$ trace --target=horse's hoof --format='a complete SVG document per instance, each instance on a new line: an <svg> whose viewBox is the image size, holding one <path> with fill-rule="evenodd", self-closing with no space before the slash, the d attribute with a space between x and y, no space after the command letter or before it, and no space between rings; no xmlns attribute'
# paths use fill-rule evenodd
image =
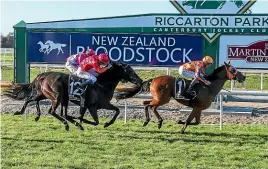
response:
<svg viewBox="0 0 268 169"><path fill-rule="evenodd" d="M183 130L181 130L181 134L184 134L186 132Z"/></svg>
<svg viewBox="0 0 268 169"><path fill-rule="evenodd" d="M78 125L78 127L80 130L84 130L85 129L81 126L83 125Z"/></svg>
<svg viewBox="0 0 268 169"><path fill-rule="evenodd" d="M146 125L150 122L144 122L143 125L143 127L148 126Z"/></svg>
<svg viewBox="0 0 268 169"><path fill-rule="evenodd" d="M162 126L162 123L160 124L158 124L158 128L159 130Z"/></svg>
<svg viewBox="0 0 268 169"><path fill-rule="evenodd" d="M107 127L111 125L109 123L105 123L104 126L105 129Z"/></svg>
<svg viewBox="0 0 268 169"><path fill-rule="evenodd" d="M12 115L21 115L24 114L19 111L17 111Z"/></svg>
<svg viewBox="0 0 268 169"><path fill-rule="evenodd" d="M185 123L181 120L180 120L176 123L179 124L183 124Z"/></svg>
<svg viewBox="0 0 268 169"><path fill-rule="evenodd" d="M69 125L65 125L66 132L67 131L69 131Z"/></svg>
<svg viewBox="0 0 268 169"><path fill-rule="evenodd" d="M35 117L35 121L37 122L40 118L39 116L37 117Z"/></svg>

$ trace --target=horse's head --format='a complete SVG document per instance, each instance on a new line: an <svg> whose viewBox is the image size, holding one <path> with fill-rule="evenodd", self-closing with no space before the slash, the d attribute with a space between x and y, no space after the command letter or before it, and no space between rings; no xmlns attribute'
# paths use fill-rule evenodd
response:
<svg viewBox="0 0 268 169"><path fill-rule="evenodd" d="M229 80L234 79L232 80L236 80L240 83L245 81L246 77L233 66L230 64L230 60L228 63L224 62L224 63L226 70L226 75L228 76L226 76Z"/></svg>
<svg viewBox="0 0 268 169"><path fill-rule="evenodd" d="M120 62L121 63L112 63L112 69L114 69L114 70L119 77L120 75L121 80L133 83L133 84L140 85L138 86L142 85L143 80L139 77L130 65Z"/></svg>
<svg viewBox="0 0 268 169"><path fill-rule="evenodd" d="M228 63L224 62L224 65L221 66L215 69L212 74L207 77L208 80L214 80L218 79L227 80L239 80L237 81L241 83L241 82L245 81L246 77L233 66L232 66L229 61Z"/></svg>
<svg viewBox="0 0 268 169"><path fill-rule="evenodd" d="M37 44L43 44L40 40Z"/></svg>

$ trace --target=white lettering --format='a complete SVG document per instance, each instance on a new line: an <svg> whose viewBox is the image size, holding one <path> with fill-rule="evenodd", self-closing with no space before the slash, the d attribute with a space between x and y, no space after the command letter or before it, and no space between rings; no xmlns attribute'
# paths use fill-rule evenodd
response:
<svg viewBox="0 0 268 169"><path fill-rule="evenodd" d="M129 37L122 37L124 40L122 44L122 46L127 46L126 42L128 38Z"/></svg>
<svg viewBox="0 0 268 169"><path fill-rule="evenodd" d="M77 52L75 53L83 53L85 50L86 49L82 46L77 46Z"/></svg>
<svg viewBox="0 0 268 169"><path fill-rule="evenodd" d="M166 62L169 58L169 51L165 48L159 48L156 53L156 57L159 62ZM159 52L162 50L166 51L166 58L163 60L162 61L159 57Z"/></svg>
<svg viewBox="0 0 268 169"><path fill-rule="evenodd" d="M125 47L124 50L123 54L124 52L123 57L123 61L127 62L132 61L135 55L135 54L134 50L128 47ZM129 55L127 55L127 50L131 52L131 56L130 59L128 59L125 57Z"/></svg>
<svg viewBox="0 0 268 169"><path fill-rule="evenodd" d="M110 59L113 61L119 61L121 59L122 55L122 54L121 50L117 47L112 47L109 52ZM116 49L117 50L118 50L119 55L118 56L115 60L114 55L112 55L112 51Z"/></svg>
<svg viewBox="0 0 268 169"><path fill-rule="evenodd" d="M181 51L181 48L176 48L172 50L170 56L171 60L175 63L179 63L182 61L180 60L175 60L174 57L174 52L177 51Z"/></svg>
<svg viewBox="0 0 268 169"><path fill-rule="evenodd" d="M97 44L95 45L100 45L100 40L99 36L98 36L97 40L95 36L92 36L92 45Z"/></svg>
<svg viewBox="0 0 268 169"><path fill-rule="evenodd" d="M186 52L186 49L183 49L183 63L187 62L186 61L187 58L188 62L191 62L191 60L188 55L190 54L190 53L193 49L192 48Z"/></svg>
<svg viewBox="0 0 268 169"><path fill-rule="evenodd" d="M143 51L144 49L145 48L141 47L137 49L137 53L140 57L141 56L142 59L136 59L137 62L143 62L145 58L143 54L141 53L140 52L141 48Z"/></svg>

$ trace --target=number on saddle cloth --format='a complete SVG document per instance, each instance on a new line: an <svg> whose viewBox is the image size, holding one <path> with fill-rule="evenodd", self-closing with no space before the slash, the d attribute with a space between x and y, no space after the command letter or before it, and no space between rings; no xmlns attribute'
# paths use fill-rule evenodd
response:
<svg viewBox="0 0 268 169"><path fill-rule="evenodd" d="M70 75L69 78L69 99L72 100L78 100L79 102L80 98L80 97L82 93L84 90L81 85L84 81L85 81L87 80L74 75Z"/></svg>
<svg viewBox="0 0 268 169"><path fill-rule="evenodd" d="M175 85L175 89L176 95L175 93L176 98L184 97L184 94L187 89L185 87L185 80L180 78L176 80Z"/></svg>

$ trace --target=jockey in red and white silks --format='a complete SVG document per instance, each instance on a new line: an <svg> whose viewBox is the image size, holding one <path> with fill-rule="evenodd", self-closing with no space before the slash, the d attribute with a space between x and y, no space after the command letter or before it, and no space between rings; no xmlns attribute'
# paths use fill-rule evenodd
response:
<svg viewBox="0 0 268 169"><path fill-rule="evenodd" d="M95 55L95 51L92 49L88 49L85 53L72 55L68 57L66 63L65 62L65 67L73 74L77 74L77 71L79 66L83 60L90 56Z"/></svg>

